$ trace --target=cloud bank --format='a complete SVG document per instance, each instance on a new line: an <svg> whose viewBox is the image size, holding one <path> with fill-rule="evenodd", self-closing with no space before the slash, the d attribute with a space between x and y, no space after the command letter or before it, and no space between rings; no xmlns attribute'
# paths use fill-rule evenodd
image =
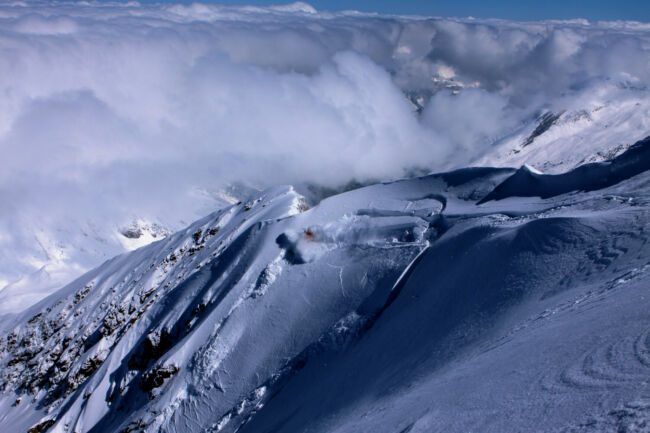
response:
<svg viewBox="0 0 650 433"><path fill-rule="evenodd" d="M3 155L0 186L0 288L40 269L62 281L125 249L115 230L137 219L158 222L173 230L222 204L229 184L244 184L258 189L277 184L312 183L332 188L356 181L402 176L414 170L435 171L468 164L489 152L495 142L546 110L579 109L626 97L633 88L636 98L650 86L650 25L627 22L604 23L572 22L517 23L501 21L452 20L372 15L353 12L325 13L302 3L269 8L174 4L25 2L0 2L0 148Z"/></svg>

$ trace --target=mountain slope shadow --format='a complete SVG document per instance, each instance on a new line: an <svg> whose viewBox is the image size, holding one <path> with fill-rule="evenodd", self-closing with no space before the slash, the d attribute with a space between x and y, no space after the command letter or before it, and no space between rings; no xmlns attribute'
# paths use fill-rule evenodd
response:
<svg viewBox="0 0 650 433"><path fill-rule="evenodd" d="M574 191L593 191L611 186L645 171L650 169L650 136L637 142L621 155L607 162L585 164L566 173L555 175L537 174L525 166L518 170L477 203L481 204L493 200L499 200L511 197L535 197L548 198Z"/></svg>

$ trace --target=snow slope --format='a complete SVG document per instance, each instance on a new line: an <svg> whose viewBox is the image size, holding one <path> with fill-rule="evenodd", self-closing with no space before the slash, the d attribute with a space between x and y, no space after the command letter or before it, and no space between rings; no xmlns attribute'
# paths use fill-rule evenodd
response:
<svg viewBox="0 0 650 433"><path fill-rule="evenodd" d="M6 250L19 251L21 254L6 255L3 268L0 272L0 316L21 311L94 266L111 257L147 244L163 237L186 223L170 210L169 215L160 215L155 219L164 223L145 220L134 215L131 224L116 225L113 221L97 221L72 218L56 224L54 229L40 220L24 220L23 227L32 239L22 239L22 244L14 244ZM549 112L520 126L515 132L495 142L491 149L471 165L502 167L525 165L539 169L546 173L561 173L587 163L604 161L625 152L633 140L644 138L642 134L650 128L650 104L646 90L630 89L629 99L585 109L566 110L556 114ZM224 207L256 191L252 186L231 185L211 191L202 191L193 199L197 210L192 213L198 215L206 209ZM330 194L338 189L309 184L310 188L325 189ZM308 194L310 200L321 194ZM301 188L307 194L308 188ZM134 232L138 237L128 235Z"/></svg>
<svg viewBox="0 0 650 433"><path fill-rule="evenodd" d="M0 181L0 316L21 311L109 258L173 233L204 215L247 197L250 189L305 182L322 191L342 190L345 186L463 167L530 165L547 173L562 173L586 162L603 161L619 154L650 131L650 24L632 21L590 22L585 20L518 22L491 19L402 16L347 11L320 11L303 2L265 7L219 5L215 1L0 1L0 148L3 164Z"/></svg>
<svg viewBox="0 0 650 433"><path fill-rule="evenodd" d="M0 327L0 423L5 431L90 432L286 432L571 431L612 430L647 431L650 420L650 246L648 242L650 211L650 141L645 139L611 162L587 165L559 177L508 168L472 168L373 185L330 197L311 209L291 187L274 188L208 216L165 239L107 261Z"/></svg>
<svg viewBox="0 0 650 433"><path fill-rule="evenodd" d="M186 225L185 217L179 217L177 210L159 214L152 220L133 215L130 220L120 221L105 217L94 218L84 214L85 209L74 209L66 219L54 221L39 212L35 218L31 215L22 215L21 224L12 235L3 237L7 242L2 252L2 262L0 266L0 317L22 311L89 270L116 255L133 250L165 237ZM208 191L203 191L194 198L196 208L190 213L193 220L216 208L226 207L238 201L240 196L249 194L252 189L235 186Z"/></svg>
<svg viewBox="0 0 650 433"><path fill-rule="evenodd" d="M527 164L547 173L562 173L589 162L602 162L623 153L634 141L643 139L650 128L650 102L647 98L648 88L635 88L623 82L610 85L625 96L616 98L605 95L586 101L561 101L555 111L546 111L537 118L524 123L511 133L495 141L494 147L472 163L478 166L518 166ZM605 86L600 90L604 93L611 90Z"/></svg>

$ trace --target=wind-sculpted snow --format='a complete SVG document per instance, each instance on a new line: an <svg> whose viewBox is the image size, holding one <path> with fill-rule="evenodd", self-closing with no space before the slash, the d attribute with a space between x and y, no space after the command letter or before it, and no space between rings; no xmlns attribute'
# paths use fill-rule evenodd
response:
<svg viewBox="0 0 650 433"><path fill-rule="evenodd" d="M496 188L478 203L517 196L536 196L547 198L574 191L591 191L607 187L650 169L650 136L633 145L619 156L607 162L586 164L570 172L556 175L546 175L536 171L527 166L523 166L514 174Z"/></svg>
<svg viewBox="0 0 650 433"><path fill-rule="evenodd" d="M650 171L633 169L620 172L602 188L579 188L544 199L520 192L482 201L519 176L517 169L469 168L452 172L382 183L327 198L310 210L293 188L273 188L206 217L164 240L109 260L9 322L3 322L0 340L0 426L11 432L239 432L562 431L582 431L589 425L647 427L650 367L650 278ZM647 139L607 165L631 168L624 164L647 151ZM592 169L567 172L568 178Z"/></svg>

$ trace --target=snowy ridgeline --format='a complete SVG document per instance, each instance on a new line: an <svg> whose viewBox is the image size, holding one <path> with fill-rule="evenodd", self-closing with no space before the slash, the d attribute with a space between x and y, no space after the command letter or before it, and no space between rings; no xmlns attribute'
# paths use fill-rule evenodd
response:
<svg viewBox="0 0 650 433"><path fill-rule="evenodd" d="M3 326L0 338L0 425L3 432L244 432L617 431L648 431L650 420L650 140L646 138L612 161L587 165L562 175L545 175L530 169L474 168L374 185L328 198L310 210L292 188L276 188L201 219L181 232L109 261L70 284Z"/></svg>

